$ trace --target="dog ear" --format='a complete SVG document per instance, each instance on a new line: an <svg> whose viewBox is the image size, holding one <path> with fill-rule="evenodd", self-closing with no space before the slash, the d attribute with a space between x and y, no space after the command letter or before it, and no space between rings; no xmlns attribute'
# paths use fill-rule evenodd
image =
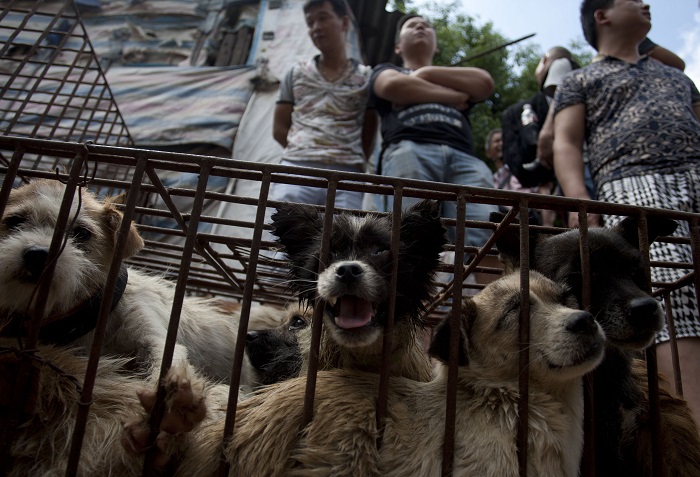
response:
<svg viewBox="0 0 700 477"><path fill-rule="evenodd" d="M414 256L428 258L434 263L430 269L436 268L439 259L439 255L443 250L443 246L447 243L446 230L440 221L439 202L431 200L424 200L412 206L404 212L401 219L400 236L402 247L402 253Z"/></svg>
<svg viewBox="0 0 700 477"><path fill-rule="evenodd" d="M278 242L283 245L288 256L292 257L297 256L305 251L314 238L321 235L323 224L322 217L316 208L308 205L286 203L279 206L276 211L271 217L271 233L278 238Z"/></svg>
<svg viewBox="0 0 700 477"><path fill-rule="evenodd" d="M651 243L659 237L668 236L674 233L678 225L676 221L664 217L652 216L647 219L648 242ZM624 239L635 247L639 249L638 219L632 215L624 219L612 229L617 231Z"/></svg>
<svg viewBox="0 0 700 477"><path fill-rule="evenodd" d="M512 272L520 267L520 259L521 255L520 246L520 236L519 229L508 227L496 241L496 246L499 252L499 258L504 264L504 273ZM532 233L529 236L529 245L530 263L533 263L537 244L537 235ZM500 212L492 212L489 216L489 220L494 223L501 223L506 215ZM512 223L519 224L516 218Z"/></svg>
<svg viewBox="0 0 700 477"><path fill-rule="evenodd" d="M119 196L105 199L103 211L107 229L111 234L114 242L116 244L118 232L124 215L115 206L116 203L122 203L124 193ZM140 236L134 224L131 222L123 252L122 259L126 259L134 255L139 251L144 248L145 245L143 240Z"/></svg>
<svg viewBox="0 0 700 477"><path fill-rule="evenodd" d="M429 349L430 356L439 360L444 363L448 363L449 361L451 334L450 317L440 323L436 328L431 341ZM467 333L465 328L474 317L477 312L477 308L473 301L466 296L463 303L462 315L459 328L458 361L459 366L467 366L469 362Z"/></svg>

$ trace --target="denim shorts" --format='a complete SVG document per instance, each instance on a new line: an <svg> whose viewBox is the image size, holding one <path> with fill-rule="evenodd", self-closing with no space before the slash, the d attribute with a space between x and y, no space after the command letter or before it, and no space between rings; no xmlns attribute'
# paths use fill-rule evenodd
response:
<svg viewBox="0 0 700 477"><path fill-rule="evenodd" d="M283 183L272 183L269 196L271 200L286 202L292 202L319 205L325 205L326 199L327 189ZM335 202L335 207L354 209L362 209L363 193L359 192L343 190L338 189L336 193ZM363 172L360 166L347 166L328 164L310 163L282 160L280 164L342 171L347 172Z"/></svg>
<svg viewBox="0 0 700 477"><path fill-rule="evenodd" d="M407 139L388 146L383 154L381 168L383 176L389 176L487 188L493 188L493 173L483 161L474 156L445 145L412 142ZM497 206L489 204L467 203L466 212L466 220L488 221L490 213L498 210ZM491 234L491 230L472 228L467 230L466 241L468 245L480 247L487 241ZM441 215L445 217L456 218L456 204L452 202L443 202ZM408 207L422 200L406 196L402 202L403 207ZM393 205L393 197L386 197L385 210L391 212ZM454 242L455 230L448 230L448 235Z"/></svg>

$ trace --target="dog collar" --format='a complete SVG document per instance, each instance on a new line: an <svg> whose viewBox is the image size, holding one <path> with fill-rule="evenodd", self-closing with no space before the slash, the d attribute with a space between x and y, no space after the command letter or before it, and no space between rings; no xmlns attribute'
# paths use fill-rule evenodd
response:
<svg viewBox="0 0 700 477"><path fill-rule="evenodd" d="M66 345L92 331L96 327L104 290L100 290L91 297L65 315L48 317L48 322L41 326L39 333L39 340L45 344ZM122 263L118 276L117 282L113 296L110 311L114 310L121 299L125 290L128 279L127 267ZM5 334L20 336L27 335L22 318L14 319L14 324L9 326Z"/></svg>

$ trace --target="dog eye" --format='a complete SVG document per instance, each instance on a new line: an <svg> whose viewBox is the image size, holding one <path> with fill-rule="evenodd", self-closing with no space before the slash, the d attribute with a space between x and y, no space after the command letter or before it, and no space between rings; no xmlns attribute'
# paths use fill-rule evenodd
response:
<svg viewBox="0 0 700 477"><path fill-rule="evenodd" d="M92 234L90 230L85 227L77 226L72 231L72 236L77 240L82 242L86 242L91 238Z"/></svg>
<svg viewBox="0 0 700 477"><path fill-rule="evenodd" d="M12 215L14 216L9 216L3 221L8 230L16 230L26 221L26 217L19 215Z"/></svg>
<svg viewBox="0 0 700 477"><path fill-rule="evenodd" d="M289 331L294 331L302 329L307 327L308 323L307 322L303 317L299 315L296 315L292 317L289 328Z"/></svg>
<svg viewBox="0 0 700 477"><path fill-rule="evenodd" d="M371 250L371 254L377 256L375 255L380 255L389 252L389 248L385 246L378 246L380 245L376 246Z"/></svg>

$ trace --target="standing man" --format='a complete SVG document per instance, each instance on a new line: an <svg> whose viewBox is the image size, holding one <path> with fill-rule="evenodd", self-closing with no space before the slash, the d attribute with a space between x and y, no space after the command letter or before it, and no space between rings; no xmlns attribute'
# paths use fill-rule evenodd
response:
<svg viewBox="0 0 700 477"><path fill-rule="evenodd" d="M417 14L408 14L399 19L394 51L403 59L403 68L387 63L376 66L371 79L372 100L380 114L383 145L379 168L381 175L483 187L493 187L492 173L485 163L474 155L472 135L467 115L471 106L486 99L494 90L494 82L488 72L477 68L432 66L437 47L436 32L427 20ZM490 212L497 210L494 205L469 203L467 207L467 219L487 221ZM468 229L467 240L469 245L482 246L492 232L480 229ZM443 204L442 216L456 218L456 205L452 202ZM419 200L407 197L402 201L405 207ZM387 205L392 208L393 200Z"/></svg>
<svg viewBox="0 0 700 477"><path fill-rule="evenodd" d="M273 136L284 148L281 164L355 172L364 172L365 163L373 148L377 125L376 111L367 108L371 68L347 56L345 37L351 23L345 0L307 0L303 8L309 35L320 54L311 59L297 63L290 68L281 82L274 115ZM326 189L274 183L270 195L272 200L296 202L325 205ZM337 190L336 207L360 209L362 205L362 192Z"/></svg>
<svg viewBox="0 0 700 477"><path fill-rule="evenodd" d="M598 199L603 201L700 213L700 94L692 81L679 70L640 55L638 48L652 26L649 6L637 0L584 0L581 5L581 21L585 38L603 58L566 76L555 92L554 163L557 177L565 196L586 199L590 197L584 185L581 149L584 141L588 144L589 161ZM684 395L694 413L696 420L700 422L700 320L697 301L692 285L671 293L671 302L682 371ZM693 262L690 246L682 244L654 243L650 250L651 261ZM668 330L664 329L657 337L658 370L667 376L673 376ZM686 271L656 267L652 271L652 281L676 281ZM688 223L680 220L678 235L689 236ZM588 214L589 225L598 225L600 217ZM569 224L578 225L577 212L569 215ZM607 217L604 222L610 226L619 221L619 217Z"/></svg>

